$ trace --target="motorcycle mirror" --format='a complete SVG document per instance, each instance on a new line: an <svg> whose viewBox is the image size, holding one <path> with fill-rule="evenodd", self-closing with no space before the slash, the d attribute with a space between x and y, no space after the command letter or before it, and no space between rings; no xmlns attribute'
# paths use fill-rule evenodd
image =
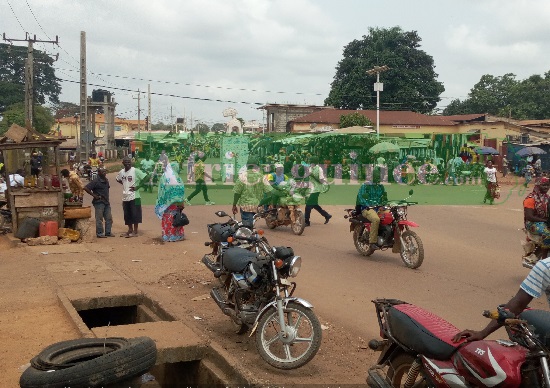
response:
<svg viewBox="0 0 550 388"><path fill-rule="evenodd" d="M219 217L225 217L229 215L226 212L222 211L218 211L214 213Z"/></svg>
<svg viewBox="0 0 550 388"><path fill-rule="evenodd" d="M411 189L412 190L409 190L408 194L411 195L415 192Z"/></svg>

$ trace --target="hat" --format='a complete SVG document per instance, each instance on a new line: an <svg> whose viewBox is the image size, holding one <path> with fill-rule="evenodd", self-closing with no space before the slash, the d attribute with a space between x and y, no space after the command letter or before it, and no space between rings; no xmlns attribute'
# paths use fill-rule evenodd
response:
<svg viewBox="0 0 550 388"><path fill-rule="evenodd" d="M275 166L275 168L284 168L283 164L279 163L276 163Z"/></svg>

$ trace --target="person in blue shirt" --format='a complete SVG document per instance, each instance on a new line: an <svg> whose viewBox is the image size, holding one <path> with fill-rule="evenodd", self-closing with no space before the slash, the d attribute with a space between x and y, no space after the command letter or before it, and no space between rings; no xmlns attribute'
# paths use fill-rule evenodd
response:
<svg viewBox="0 0 550 388"><path fill-rule="evenodd" d="M377 241L378 231L380 223L380 219L378 215L378 208L386 202L387 202L387 194L385 188L380 182L380 172L377 168L373 173L372 182L366 182L362 184L357 195L356 202L356 210L361 212L362 216L369 220L371 223L369 238L370 249L374 250L378 249Z"/></svg>

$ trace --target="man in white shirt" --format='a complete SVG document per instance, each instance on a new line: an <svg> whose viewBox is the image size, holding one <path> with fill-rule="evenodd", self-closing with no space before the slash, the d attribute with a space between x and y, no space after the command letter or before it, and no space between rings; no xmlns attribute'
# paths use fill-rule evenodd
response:
<svg viewBox="0 0 550 388"><path fill-rule="evenodd" d="M128 231L121 236L128 238L131 237L137 237L138 233L138 226L142 221L141 197L138 189L142 180L148 175L139 169L132 167L131 160L128 156L123 159L123 164L124 168L119 172L116 178L116 181L123 185L123 192L122 196L125 225L128 225Z"/></svg>
<svg viewBox="0 0 550 388"><path fill-rule="evenodd" d="M18 169L14 174L9 174L9 179L10 187L23 187L24 185L24 172L22 169Z"/></svg>

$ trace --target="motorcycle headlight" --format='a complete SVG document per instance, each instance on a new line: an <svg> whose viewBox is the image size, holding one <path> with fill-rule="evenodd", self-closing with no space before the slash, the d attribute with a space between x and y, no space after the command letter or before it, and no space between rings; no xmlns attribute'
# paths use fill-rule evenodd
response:
<svg viewBox="0 0 550 388"><path fill-rule="evenodd" d="M293 256L290 260L289 269L288 271L289 277L296 277L299 272L301 268L301 266L302 260L300 256Z"/></svg>
<svg viewBox="0 0 550 388"><path fill-rule="evenodd" d="M253 231L245 227L240 227L235 233L235 237L238 238L248 238L252 237Z"/></svg>

